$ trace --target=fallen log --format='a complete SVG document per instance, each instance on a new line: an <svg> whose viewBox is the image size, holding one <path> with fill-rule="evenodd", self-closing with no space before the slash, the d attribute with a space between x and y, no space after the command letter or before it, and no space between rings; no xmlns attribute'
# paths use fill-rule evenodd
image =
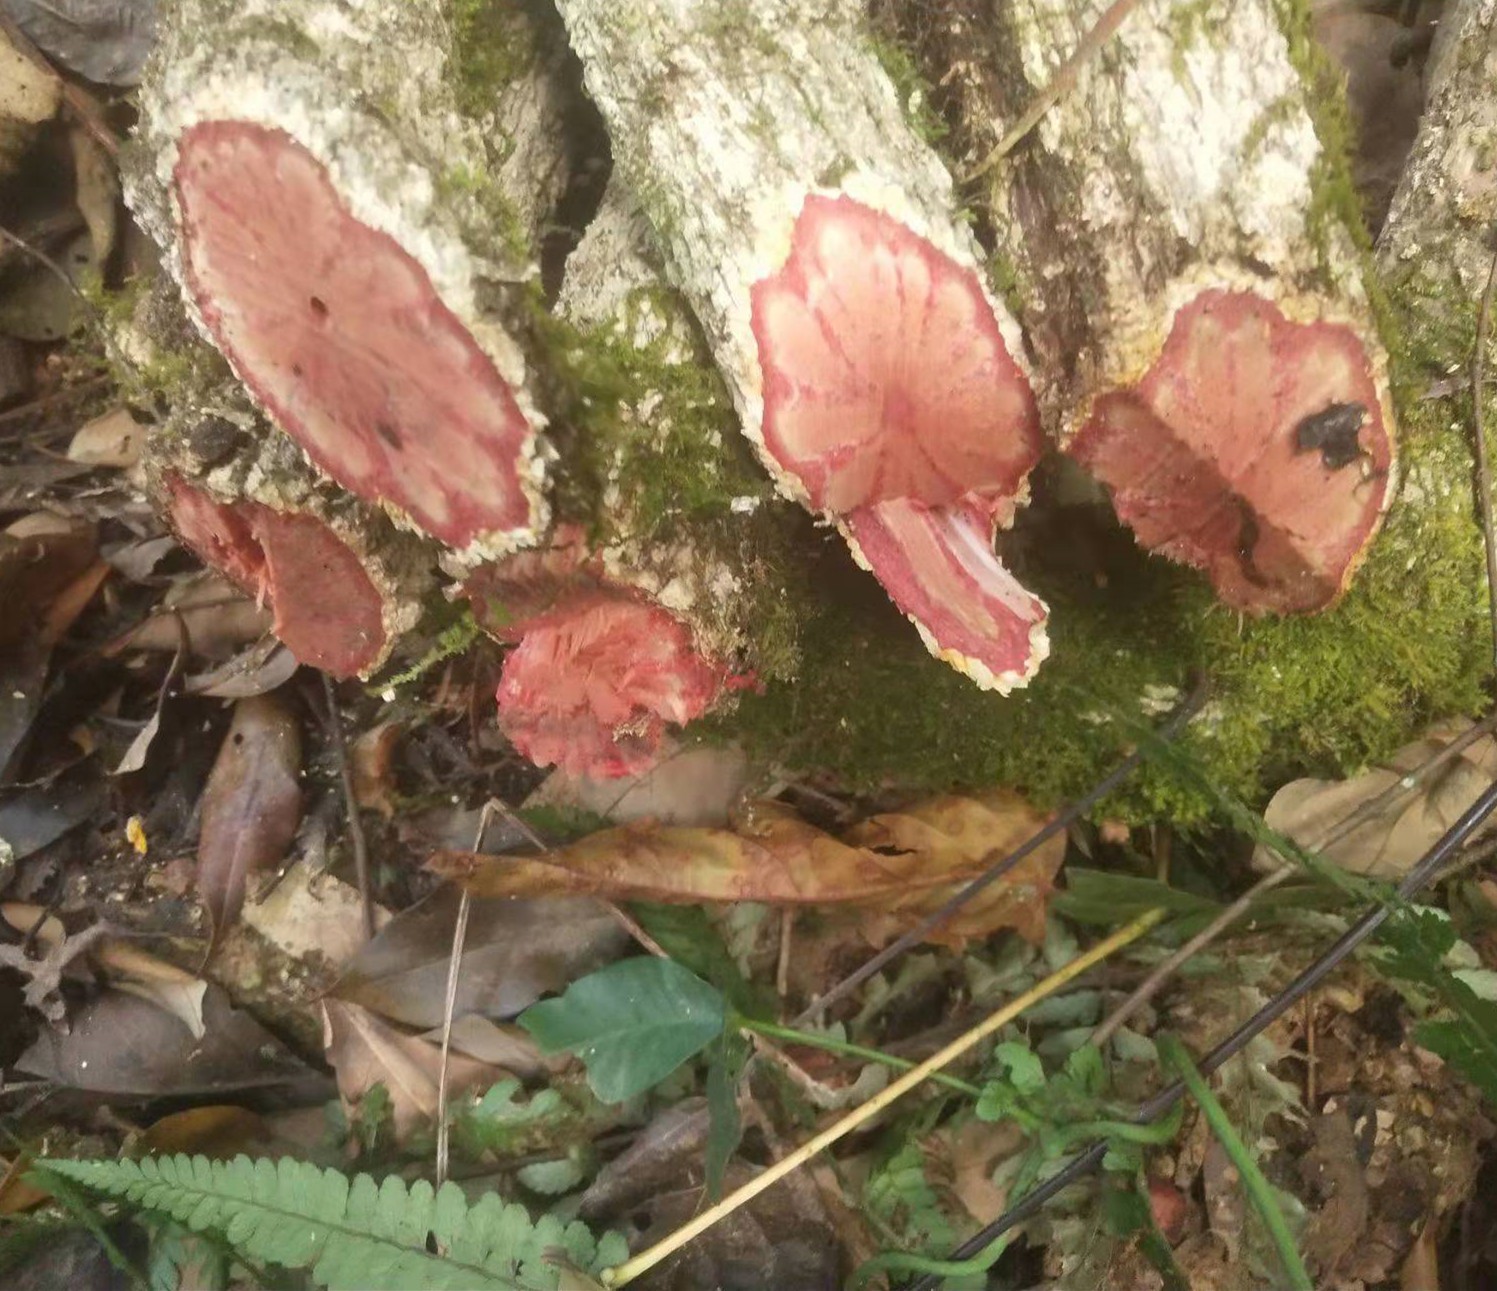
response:
<svg viewBox="0 0 1497 1291"><path fill-rule="evenodd" d="M1383 349L1364 287L1358 231L1316 196L1327 160L1312 123L1310 87L1295 62L1295 52L1273 0L1195 6L1188 16L1166 0L1142 0L1034 127L1005 157L993 155L1012 121L1047 87L1078 40L1104 14L1104 0L1023 0L1002 6L961 0L916 17L933 66L951 67L966 163L997 241L994 264L1037 355L1040 398L1049 431L1108 489L1114 507L1144 547L1203 570L1226 605L1251 613L1317 611L1340 597L1367 549L1394 488L1393 414Z"/></svg>
<svg viewBox="0 0 1497 1291"><path fill-rule="evenodd" d="M135 164L127 169L127 195L144 226L159 242L196 324L226 357L264 411L336 482L474 561L533 542L544 527L545 418L531 348L535 269L526 248L525 226L558 182L554 170L515 183L501 163L522 164L531 154L502 128L516 123L493 86L482 129L459 110L452 15L440 0L367 4L352 13L330 0L273 0L248 8L213 0L178 0L162 18L162 39L143 82ZM516 49L533 48L516 15Z"/></svg>
<svg viewBox="0 0 1497 1291"><path fill-rule="evenodd" d="M697 316L746 432L782 492L833 522L936 654L981 684L1004 692L1027 683L1046 654L1045 607L996 560L991 540L1026 497L1025 481L1043 446L1018 328L982 282L979 248L957 216L950 178L935 155L909 128L859 15L846 4L770 2L740 7L701 2L562 0L558 6L611 139L616 166L655 228L669 275Z"/></svg>

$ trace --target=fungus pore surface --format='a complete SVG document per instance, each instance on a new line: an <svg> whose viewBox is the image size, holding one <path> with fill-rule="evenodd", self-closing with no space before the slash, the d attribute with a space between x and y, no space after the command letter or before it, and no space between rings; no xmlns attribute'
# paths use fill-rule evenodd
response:
<svg viewBox="0 0 1497 1291"><path fill-rule="evenodd" d="M930 649L983 685L1005 690L1028 680L1045 654L1044 605L1017 585L992 552L993 529L1009 523L1043 447L1037 409L1027 377L1011 353L977 276L900 222L848 197L809 195L803 204L784 266L751 287L751 317L763 378L763 447L773 468L790 491L836 520L894 601L917 624Z"/></svg>
<svg viewBox="0 0 1497 1291"><path fill-rule="evenodd" d="M343 678L363 674L381 659L386 641L382 598L356 554L326 525L311 515L281 512L247 499L229 505L174 477L167 481L169 519L184 542L208 563L269 607L273 614L273 631L299 661Z"/></svg>
<svg viewBox="0 0 1497 1291"><path fill-rule="evenodd" d="M1144 547L1206 571L1223 603L1247 612L1307 612L1327 607L1342 593L1376 529L1385 503L1394 451L1367 352L1353 329L1333 322L1293 323L1272 303L1251 293L1214 290L1201 293L1178 312L1161 355L1137 386L1101 395L1068 450L1110 488L1115 509Z"/></svg>
<svg viewBox="0 0 1497 1291"><path fill-rule="evenodd" d="M529 534L537 517L526 475L533 431L507 383L464 325L438 296L426 271L394 238L353 218L322 163L284 132L244 121L211 121L194 125L181 135L174 177L186 285L216 342L276 421L335 479L363 499L391 505L428 533L458 549L498 536L507 545Z"/></svg>

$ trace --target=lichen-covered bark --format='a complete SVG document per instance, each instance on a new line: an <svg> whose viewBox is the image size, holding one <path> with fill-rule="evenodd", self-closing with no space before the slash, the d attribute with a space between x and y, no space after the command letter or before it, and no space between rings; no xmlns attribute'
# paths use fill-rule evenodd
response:
<svg viewBox="0 0 1497 1291"><path fill-rule="evenodd" d="M1035 472L1035 504L1021 515L1011 539L1015 567L1051 606L1052 657L1028 690L1001 701L981 695L898 639L888 615L828 592L805 622L799 684L743 699L734 732L756 750L867 785L1013 784L1044 803L1080 793L1111 766L1134 732L1115 718L1155 721L1201 677L1210 680L1207 708L1180 738L1185 755L1213 785L1259 802L1294 774L1335 775L1383 758L1439 717L1482 710L1491 666L1479 532L1473 519L1468 397L1428 398L1459 383L1470 359L1476 292L1439 277L1406 291L1402 278L1424 265L1418 256L1380 263L1393 297L1375 293L1386 326L1400 427L1400 485L1385 522L1347 596L1323 615L1244 617L1224 609L1199 575L1143 554L1075 464L1057 458ZM974 75L1005 70L1001 5L910 4L883 5L887 58L913 120L931 122L931 103L954 128L944 140L958 173L987 153L1010 116L980 119L962 104L998 91ZM1280 9L1295 67L1314 89L1305 95L1322 149L1309 192L1310 227L1354 220L1356 202L1343 152L1347 134L1332 74L1317 62L1303 7L1288 2ZM1200 819L1211 803L1168 769L1150 764L1104 810L1133 819ZM1065 172L1051 181L1032 171L1030 143L1017 153L1008 191L1015 202L1068 204ZM1044 283L1051 311L1084 319L1088 270L1063 273ZM1020 308L1027 292L1007 254L997 254L990 265L994 282ZM1179 6L1185 35L1225 7ZM964 13L974 20L946 44L944 19ZM1062 28L1053 61L1073 48L1082 31ZM1011 105L1015 112L1029 103L1027 78ZM1464 225L1475 238L1489 209Z"/></svg>
<svg viewBox="0 0 1497 1291"><path fill-rule="evenodd" d="M528 346L534 269L525 242L565 180L557 166L527 174L531 136L554 126L547 104L537 99L524 59L505 66L515 93L507 99L492 85L482 129L462 114L449 6L437 0L369 0L350 6L323 0L179 0L170 10L141 95L142 115L126 191L144 226L161 242L197 324L225 353L260 403L326 471L363 496L475 559L532 541L544 523L544 400Z"/></svg>
<svg viewBox="0 0 1497 1291"><path fill-rule="evenodd" d="M1011 521L1041 446L1018 329L980 279L978 246L958 216L950 179L937 157L906 123L856 6L842 1L716 4L703 0L563 0L559 5L590 92L608 125L617 168L656 231L670 278L696 313L743 426L782 491L837 524L860 562L870 567L933 650L984 686L1005 690L1025 684L1046 654L1043 604L1023 591L992 555L992 531ZM932 537L960 576L929 583L912 551ZM888 541L871 545L856 536L875 529ZM986 631L998 619L1014 631Z"/></svg>
<svg viewBox="0 0 1497 1291"><path fill-rule="evenodd" d="M1311 97L1275 0L1181 4L1143 0L1024 141L976 184L999 245L993 268L1027 329L1050 430L1110 487L1119 512L1149 548L1205 569L1227 604L1254 612L1319 609L1339 596L1360 558L1393 485L1392 412L1383 351L1364 289L1355 234L1316 193L1327 164L1311 118ZM947 69L961 124L961 163L974 169L1107 8L1103 0L958 0L948 7L906 6L935 69ZM1342 453L1317 454L1317 418L1343 407L1359 410Z"/></svg>
<svg viewBox="0 0 1497 1291"><path fill-rule="evenodd" d="M273 630L298 660L340 677L373 675L421 617L421 596L432 587L432 552L417 540L396 530L386 517L319 481L290 443L272 432L231 385L220 405L178 410L148 441L146 462L157 506L185 544L209 564L267 604L273 615Z"/></svg>
<svg viewBox="0 0 1497 1291"><path fill-rule="evenodd" d="M1491 230L1497 222L1497 20L1497 0L1459 0L1444 11L1426 75L1428 94L1424 118L1378 246L1379 263L1387 280L1397 292L1433 363L1466 364L1474 334L1476 310L1492 265Z"/></svg>

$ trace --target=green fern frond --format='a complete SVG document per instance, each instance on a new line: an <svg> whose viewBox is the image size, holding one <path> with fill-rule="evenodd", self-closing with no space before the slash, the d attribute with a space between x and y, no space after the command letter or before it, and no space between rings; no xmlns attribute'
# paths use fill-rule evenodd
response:
<svg viewBox="0 0 1497 1291"><path fill-rule="evenodd" d="M294 1160L254 1160L242 1155L227 1163L181 1154L133 1161L46 1161L39 1164L90 1189L176 1219L195 1231L216 1231L246 1257L310 1271L314 1282L333 1291L490 1291L556 1291L563 1262L588 1273L621 1261L628 1252L616 1233L596 1241L584 1225L545 1216L533 1222L525 1209L488 1194L471 1207L462 1191L449 1181L439 1191L423 1180L409 1186L393 1176L378 1184L366 1173L354 1177Z"/></svg>

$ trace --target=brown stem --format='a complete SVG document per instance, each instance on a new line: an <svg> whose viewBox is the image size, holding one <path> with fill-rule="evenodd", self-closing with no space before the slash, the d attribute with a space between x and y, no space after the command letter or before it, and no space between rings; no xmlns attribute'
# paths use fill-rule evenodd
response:
<svg viewBox="0 0 1497 1291"><path fill-rule="evenodd" d="M1475 344L1471 365L1472 402L1483 534L1488 584L1494 667L1497 667L1497 536L1494 532L1491 475L1486 436L1483 400L1484 368L1488 332L1494 289L1497 284L1497 253L1494 253L1478 313Z"/></svg>

